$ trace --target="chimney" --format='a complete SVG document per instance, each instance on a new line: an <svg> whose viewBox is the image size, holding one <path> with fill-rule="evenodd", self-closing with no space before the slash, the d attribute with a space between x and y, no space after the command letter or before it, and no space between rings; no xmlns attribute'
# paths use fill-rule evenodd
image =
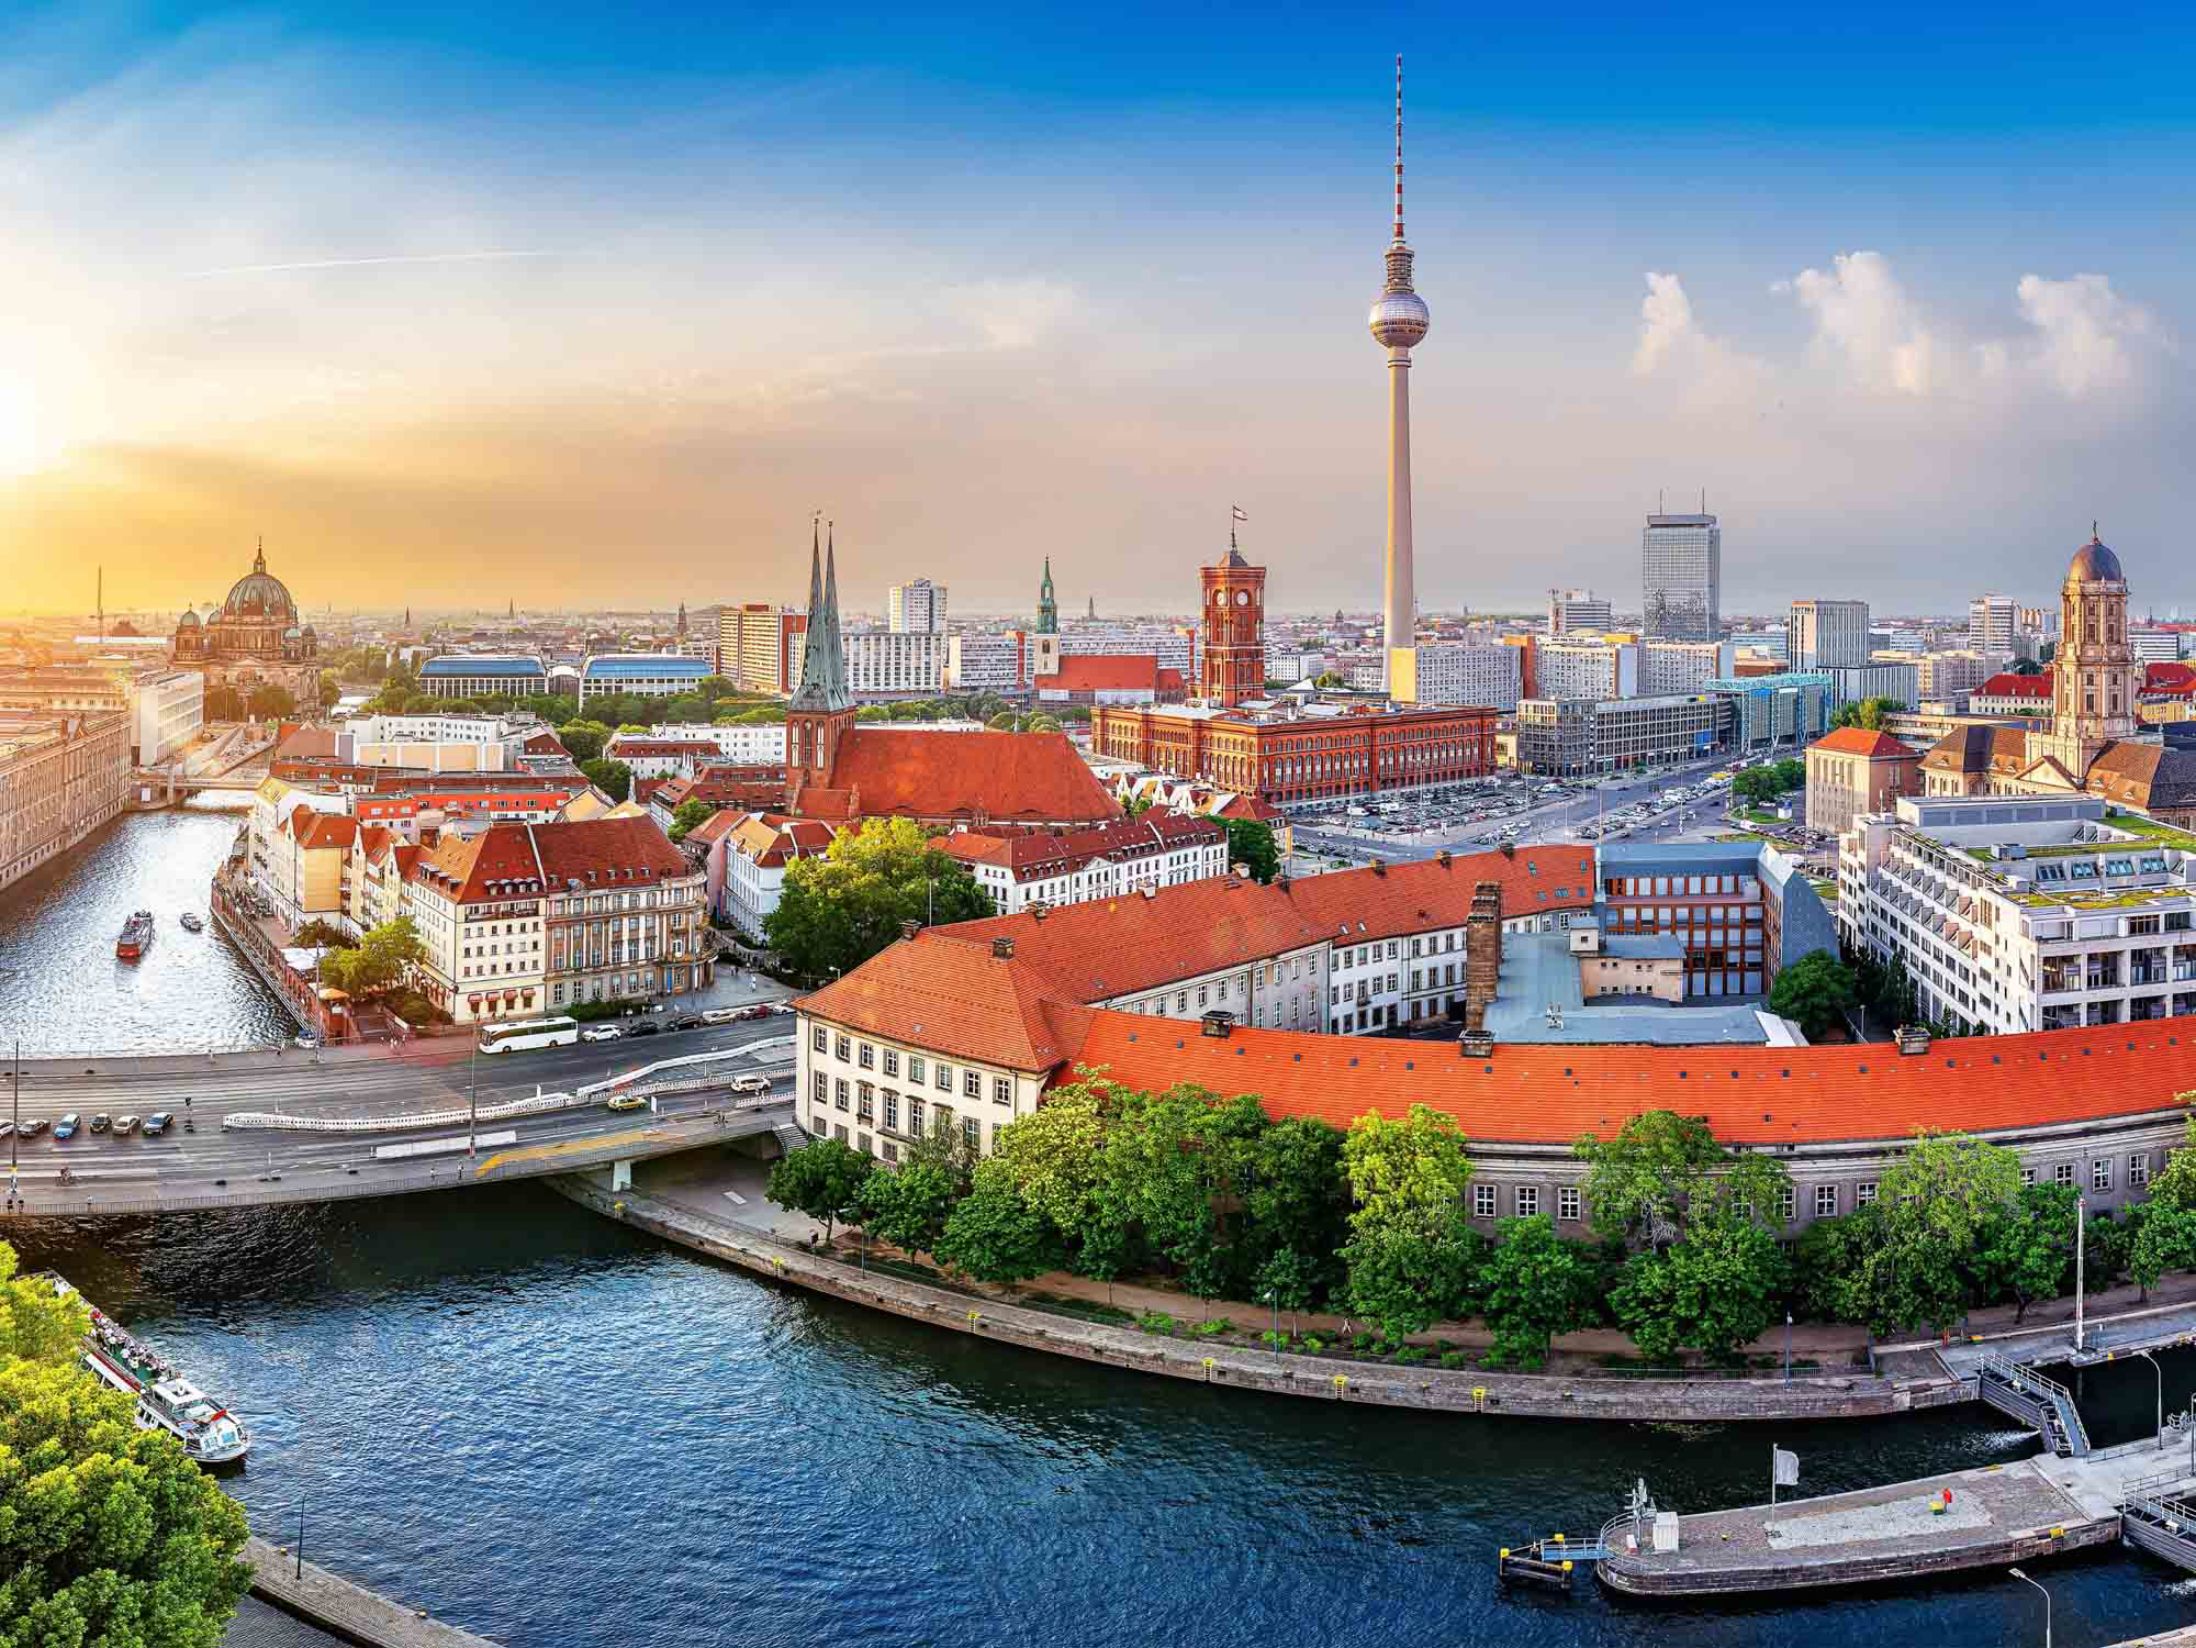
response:
<svg viewBox="0 0 2196 1648"><path fill-rule="evenodd" d="M1445 869L1452 863L1452 853L1446 848L1441 848L1436 855L1436 863Z"/></svg>
<svg viewBox="0 0 2196 1648"><path fill-rule="evenodd" d="M1250 874L1250 868L1247 862L1236 862L1231 865L1231 875L1239 880L1248 879Z"/></svg>
<svg viewBox="0 0 2196 1648"><path fill-rule="evenodd" d="M1045 920L1048 912L1048 905L1042 901L1036 901L1030 907L1029 912L1033 920L1040 923Z"/></svg>
<svg viewBox="0 0 2196 1648"><path fill-rule="evenodd" d="M1201 1035L1212 1038L1225 1039L1231 1035L1235 1016L1230 1010L1214 1009L1203 1014L1201 1018Z"/></svg>
<svg viewBox="0 0 2196 1648"><path fill-rule="evenodd" d="M1497 998L1502 944L1501 931L1501 884L1483 881L1476 884L1466 925L1465 946L1465 1024L1467 1033L1483 1031L1487 1006Z"/></svg>
<svg viewBox="0 0 2196 1648"><path fill-rule="evenodd" d="M1505 858L1514 860L1516 853L1515 843L1510 841L1503 841L1500 850Z"/></svg>
<svg viewBox="0 0 2196 1648"><path fill-rule="evenodd" d="M1370 860L1370 867L1374 875L1378 877L1384 877L1386 873L1386 865L1383 859L1375 857Z"/></svg>
<svg viewBox="0 0 2196 1648"><path fill-rule="evenodd" d="M913 940L921 930L922 924L913 918L904 920L900 924L900 933L902 938L906 940Z"/></svg>
<svg viewBox="0 0 2196 1648"><path fill-rule="evenodd" d="M1009 935L997 935L992 942L992 953L996 959L1011 959L1015 952L1015 939Z"/></svg>

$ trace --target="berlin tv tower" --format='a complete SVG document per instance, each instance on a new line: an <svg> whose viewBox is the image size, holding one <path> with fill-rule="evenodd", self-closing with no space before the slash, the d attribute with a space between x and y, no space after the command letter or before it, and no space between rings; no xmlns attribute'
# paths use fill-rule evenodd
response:
<svg viewBox="0 0 2196 1648"><path fill-rule="evenodd" d="M1402 57L1396 59L1395 173L1393 234L1385 255L1386 277L1382 292L1372 303L1368 324L1374 340L1387 350L1389 370L1389 440L1388 505L1383 622L1389 687L1392 692L1399 687L1396 652L1414 645L1415 617L1408 374L1411 348L1423 340L1431 324L1428 307L1412 288L1413 253L1404 238L1402 129ZM1415 669L1405 672L1415 684Z"/></svg>

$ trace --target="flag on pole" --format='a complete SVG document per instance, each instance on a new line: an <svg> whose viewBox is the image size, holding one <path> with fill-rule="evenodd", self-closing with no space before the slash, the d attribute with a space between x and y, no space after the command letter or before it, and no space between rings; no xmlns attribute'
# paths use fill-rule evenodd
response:
<svg viewBox="0 0 2196 1648"><path fill-rule="evenodd" d="M1238 506L1231 506L1233 520L1240 522L1247 522L1250 516Z"/></svg>
<svg viewBox="0 0 2196 1648"><path fill-rule="evenodd" d="M1799 1485L1799 1461L1796 1452L1773 1446L1773 1483L1779 1487L1790 1487Z"/></svg>

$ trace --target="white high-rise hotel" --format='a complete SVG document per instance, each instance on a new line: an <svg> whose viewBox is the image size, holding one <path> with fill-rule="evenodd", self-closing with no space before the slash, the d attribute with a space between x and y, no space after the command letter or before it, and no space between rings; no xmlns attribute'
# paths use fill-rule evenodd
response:
<svg viewBox="0 0 2196 1648"><path fill-rule="evenodd" d="M1404 237L1402 133L1402 58L1396 59L1396 88L1393 234L1385 255L1385 283L1368 314L1372 338L1387 351L1389 371L1389 448L1388 503L1383 620L1391 690L1412 681L1411 696L1415 696L1415 658L1398 663L1397 654L1415 646L1415 615L1408 375L1411 348L1423 340L1430 326L1429 308L1412 288L1413 254Z"/></svg>

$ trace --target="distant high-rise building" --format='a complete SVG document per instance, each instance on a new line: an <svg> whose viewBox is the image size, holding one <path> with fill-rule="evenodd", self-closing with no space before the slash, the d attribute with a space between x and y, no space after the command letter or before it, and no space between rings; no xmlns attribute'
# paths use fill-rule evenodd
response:
<svg viewBox="0 0 2196 1648"><path fill-rule="evenodd" d="M799 686L807 615L772 603L725 604L719 608L715 671L743 691L788 695Z"/></svg>
<svg viewBox="0 0 2196 1648"><path fill-rule="evenodd" d="M1575 631L1603 632L1615 627L1611 603L1606 598L1596 598L1590 589L1561 590L1552 588L1549 592L1548 627L1550 633L1559 635Z"/></svg>
<svg viewBox="0 0 2196 1648"><path fill-rule="evenodd" d="M1054 586L1048 555L1045 559L1037 613L1036 634L1058 634L1058 617Z"/></svg>
<svg viewBox="0 0 2196 1648"><path fill-rule="evenodd" d="M1788 634L1789 663L1794 670L1803 671L1858 667L1869 662L1871 654L1869 603L1856 600L1804 599L1791 603Z"/></svg>
<svg viewBox="0 0 2196 1648"><path fill-rule="evenodd" d="M1390 653L1413 647L1415 640L1415 597L1408 380L1411 349L1425 338L1430 324L1430 310L1413 289L1414 253L1405 240L1403 210L1402 109L1402 59L1396 59L1394 210L1392 236L1384 256L1385 282L1370 311L1369 326L1373 339L1387 351L1389 374L1388 507L1383 615L1383 646Z"/></svg>
<svg viewBox="0 0 2196 1648"><path fill-rule="evenodd" d="M1969 602L1968 649L1993 658L2013 657L2017 650L2017 605L2011 597L1988 592Z"/></svg>
<svg viewBox="0 0 2196 1648"><path fill-rule="evenodd" d="M926 633L943 632L946 627L948 589L927 579L917 579L908 583L891 586L888 592L888 624L891 631L898 633Z"/></svg>
<svg viewBox="0 0 2196 1648"><path fill-rule="evenodd" d="M1650 638L1709 641L1720 639L1720 528L1715 515L1704 513L1682 515L1658 514L1648 516L1642 539L1644 634Z"/></svg>

